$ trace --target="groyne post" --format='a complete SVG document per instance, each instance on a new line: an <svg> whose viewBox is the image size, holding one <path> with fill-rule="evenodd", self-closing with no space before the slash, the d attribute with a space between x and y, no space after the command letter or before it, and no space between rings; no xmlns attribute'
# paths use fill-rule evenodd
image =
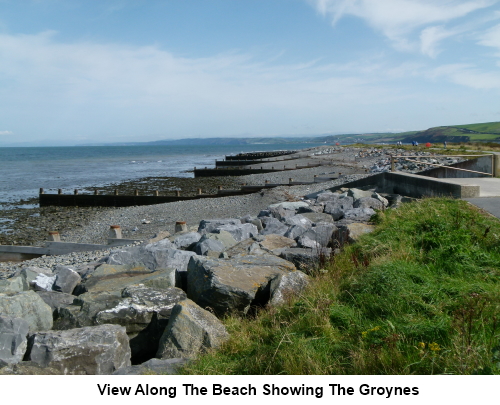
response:
<svg viewBox="0 0 500 405"><path fill-rule="evenodd" d="M48 234L49 234L48 239L50 241L56 242L60 242L61 241L59 232L57 231L49 231Z"/></svg>
<svg viewBox="0 0 500 405"><path fill-rule="evenodd" d="M175 233L183 232L187 232L187 225L185 221L177 221L175 224Z"/></svg>
<svg viewBox="0 0 500 405"><path fill-rule="evenodd" d="M116 239L120 239L122 238L122 234L121 227L118 225L111 225L108 234L109 238Z"/></svg>

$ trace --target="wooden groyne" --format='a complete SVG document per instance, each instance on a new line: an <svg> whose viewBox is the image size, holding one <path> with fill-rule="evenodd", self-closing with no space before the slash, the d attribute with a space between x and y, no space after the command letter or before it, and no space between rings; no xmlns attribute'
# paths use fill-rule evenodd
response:
<svg viewBox="0 0 500 405"><path fill-rule="evenodd" d="M284 171L318 167L323 165L322 163L310 164L301 166L297 165L289 166L276 162L276 164L270 168L265 168L262 166L259 168L244 166L229 167L201 168L193 168L194 178L203 177L235 176L240 176L254 174L258 174L278 172ZM274 162L265 162L269 164Z"/></svg>
<svg viewBox="0 0 500 405"><path fill-rule="evenodd" d="M240 153L236 155L225 156L225 160L255 160L275 157L289 155L297 153L299 151L293 150L291 151L280 151L258 152L244 153Z"/></svg>
<svg viewBox="0 0 500 405"><path fill-rule="evenodd" d="M332 176L315 176L313 180L309 182L295 181L291 177L288 183L271 183L268 181L262 185L249 185L243 184L240 189L225 190L219 185L217 194L203 194L202 190L198 188L198 195L182 196L181 191L175 191L175 195L160 195L159 190L152 195L140 195L137 190L134 195L119 195L117 191L111 195L98 194L96 191L94 194L82 194L76 189L73 194L63 194L61 190L56 194L49 194L40 188L39 199L40 207L53 206L63 206L94 207L98 206L105 207L120 207L146 205L150 205L207 198L217 198L229 196L236 196L254 193L266 188L271 188L282 186L302 185L311 184L333 180L337 178Z"/></svg>

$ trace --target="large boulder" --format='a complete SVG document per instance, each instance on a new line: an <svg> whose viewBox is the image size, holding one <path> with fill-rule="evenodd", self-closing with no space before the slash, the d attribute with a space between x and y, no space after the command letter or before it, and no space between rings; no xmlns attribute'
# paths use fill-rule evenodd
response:
<svg viewBox="0 0 500 405"><path fill-rule="evenodd" d="M284 249L296 245L295 241L286 237L274 234L264 236L260 235L243 241L225 251L226 255L229 257L252 255L258 255L273 254L278 255Z"/></svg>
<svg viewBox="0 0 500 405"><path fill-rule="evenodd" d="M195 245L200 239L202 235L200 233L196 232L189 232L185 233L182 233L174 236L170 238L177 249L185 249L190 248L190 247Z"/></svg>
<svg viewBox="0 0 500 405"><path fill-rule="evenodd" d="M373 193L373 191L367 190L362 190L354 188L352 188L347 191L347 195L351 197L355 200L365 197L371 197Z"/></svg>
<svg viewBox="0 0 500 405"><path fill-rule="evenodd" d="M245 256L224 260L199 257L191 259L188 268L188 297L204 308L211 308L215 313L220 315L230 312L246 313L251 306L267 304L270 294L270 281L279 275L295 270L295 266L291 263L277 257L269 255L262 256Z"/></svg>
<svg viewBox="0 0 500 405"><path fill-rule="evenodd" d="M80 286L82 292L118 291L120 293L126 286L133 285L144 284L151 287L164 288L174 287L180 285L180 273L173 268L169 269L162 269L151 272L151 270L143 266L125 265L111 265L103 264L83 283Z"/></svg>
<svg viewBox="0 0 500 405"><path fill-rule="evenodd" d="M329 222L333 224L334 220L331 215L320 212L309 212L307 213L302 213L301 215L309 219L314 224L320 223L323 222Z"/></svg>
<svg viewBox="0 0 500 405"><path fill-rule="evenodd" d="M281 252L280 257L286 260L291 262L295 265L297 269L307 272L311 271L313 269L318 267L326 258L330 257L331 253L332 252L330 248L314 249L309 248L289 248Z"/></svg>
<svg viewBox="0 0 500 405"><path fill-rule="evenodd" d="M104 261L108 264L113 265L120 265L143 266L152 271L172 268L181 271L186 271L189 260L195 253L176 249L174 245L166 238L161 241L143 246L125 248L112 251L108 258Z"/></svg>
<svg viewBox="0 0 500 405"><path fill-rule="evenodd" d="M36 332L30 339L29 352L29 359L42 367L49 367L59 370L60 374L83 375L105 375L113 373L117 369L130 366L130 350L128 338L124 327L117 325L101 325L97 326L81 328L62 331Z"/></svg>
<svg viewBox="0 0 500 405"><path fill-rule="evenodd" d="M353 207L354 199L351 197L344 197L342 198L338 198L337 200L327 203L324 208L324 212L330 214L337 211L343 211L354 208Z"/></svg>
<svg viewBox="0 0 500 405"><path fill-rule="evenodd" d="M346 220L357 221L363 222L361 221L369 221L371 218L375 213L374 209L368 208L353 208L353 209L345 211L344 216L345 221Z"/></svg>
<svg viewBox="0 0 500 405"><path fill-rule="evenodd" d="M263 235L275 234L284 236L287 231L288 231L289 227L275 218L271 217L271 218L263 220L264 225L264 229L260 232Z"/></svg>
<svg viewBox="0 0 500 405"><path fill-rule="evenodd" d="M63 308L73 304L78 298L73 295L60 292L52 291L38 291L37 294L47 305L49 305L52 310L54 319L55 319L60 308Z"/></svg>
<svg viewBox="0 0 500 405"><path fill-rule="evenodd" d="M127 287L122 294L122 299L113 307L97 312L94 318L96 324L117 324L125 327L128 336L130 340L132 359L135 363L144 361L154 356L157 350L160 339L170 317L173 308L176 303L186 298L186 293L179 288L159 289L155 289L142 286Z"/></svg>
<svg viewBox="0 0 500 405"><path fill-rule="evenodd" d="M0 314L13 318L20 318L28 322L30 334L36 331L50 330L53 325L52 309L33 291L25 291L11 295L5 294L0 294Z"/></svg>
<svg viewBox="0 0 500 405"><path fill-rule="evenodd" d="M298 225L308 229L313 226L312 225L312 221L304 216L299 214L293 216L285 218L284 222L286 225L291 226Z"/></svg>
<svg viewBox="0 0 500 405"><path fill-rule="evenodd" d="M272 280L270 285L271 293L269 304L275 306L281 305L291 298L300 294L306 287L309 281L309 277L301 271L296 271L281 275Z"/></svg>
<svg viewBox="0 0 500 405"><path fill-rule="evenodd" d="M272 204L267 209L280 207L286 210L296 210L302 207L308 207L306 206L310 205L303 201L297 201L293 202L283 202Z"/></svg>
<svg viewBox="0 0 500 405"><path fill-rule="evenodd" d="M334 193L330 191L326 191L317 195L316 199L317 203L322 202L334 202L338 200L339 199L339 195L338 193Z"/></svg>
<svg viewBox="0 0 500 405"><path fill-rule="evenodd" d="M205 256L210 254L212 252L221 252L237 244L237 242L234 238L229 232L222 230L217 233L208 233L204 234L195 247L196 254Z"/></svg>
<svg viewBox="0 0 500 405"><path fill-rule="evenodd" d="M310 228L307 232L303 233L298 239L298 243L303 247L315 248L322 247L327 247L330 242L332 238L333 233L337 230L336 226L330 223L319 223L314 227ZM309 241L315 242L312 245Z"/></svg>
<svg viewBox="0 0 500 405"><path fill-rule="evenodd" d="M194 358L199 354L211 349L219 347L229 336L223 324L211 313L203 309L190 300L185 300L178 303L174 308L166 329L161 338L160 343L156 357L163 358Z"/></svg>
<svg viewBox="0 0 500 405"><path fill-rule="evenodd" d="M382 210L385 208L384 203L380 200L375 198L369 197L363 197L356 200L353 205L354 208L371 208L377 210Z"/></svg>
<svg viewBox="0 0 500 405"><path fill-rule="evenodd" d="M0 293L16 293L28 290L29 288L28 284L25 278L21 276L16 276L6 279L0 280Z"/></svg>
<svg viewBox="0 0 500 405"><path fill-rule="evenodd" d="M212 232L219 227L225 225L236 225L241 224L241 220L240 219L236 219L232 218L234 219L219 219L201 220L197 231L203 235L203 234Z"/></svg>
<svg viewBox="0 0 500 405"><path fill-rule="evenodd" d="M242 224L231 225L229 224L220 226L215 230L221 231L225 231L231 234L234 239L238 242L248 239L254 236L258 235L258 231L257 226L250 223L246 223Z"/></svg>
<svg viewBox="0 0 500 405"><path fill-rule="evenodd" d="M76 286L81 280L80 275L72 268L68 266L57 266L54 272L56 274L56 278L53 285L53 290L69 294L71 294Z"/></svg>
<svg viewBox="0 0 500 405"><path fill-rule="evenodd" d="M27 336L29 329L29 325L25 320L18 318L13 318L1 315L0 316L0 363L13 364L20 362L23 358L27 347Z"/></svg>

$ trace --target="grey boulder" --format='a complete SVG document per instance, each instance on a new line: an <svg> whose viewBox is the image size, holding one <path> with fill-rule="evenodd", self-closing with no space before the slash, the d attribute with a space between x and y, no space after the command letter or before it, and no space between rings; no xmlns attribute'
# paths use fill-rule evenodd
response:
<svg viewBox="0 0 500 405"><path fill-rule="evenodd" d="M272 280L270 285L271 293L269 304L275 306L281 305L285 303L290 299L300 294L306 287L309 281L309 277L304 273L300 271L295 271L281 275Z"/></svg>
<svg viewBox="0 0 500 405"><path fill-rule="evenodd" d="M102 325L98 326L59 331L38 332L31 337L29 348L29 359L42 367L50 367L57 370L62 374L83 375L108 375L118 369L130 366L130 348L125 328L117 325Z"/></svg>
<svg viewBox="0 0 500 405"><path fill-rule="evenodd" d="M156 357L163 358L194 358L200 353L206 352L207 350L218 348L229 336L224 326L216 316L200 307L190 300L185 300L180 302L175 306L165 331L161 338L160 343Z"/></svg>
<svg viewBox="0 0 500 405"><path fill-rule="evenodd" d="M52 309L33 291L25 291L12 295L0 294L0 314L13 318L20 318L24 320L28 323L30 333L43 330L50 330L53 325Z"/></svg>
<svg viewBox="0 0 500 405"><path fill-rule="evenodd" d="M13 318L1 315L0 316L0 363L3 362L7 364L14 364L22 361L24 355L27 347L27 336L29 329L29 325L25 320L18 318Z"/></svg>
<svg viewBox="0 0 500 405"><path fill-rule="evenodd" d="M291 263L277 257L269 255L262 256L246 256L229 259L212 259L201 257L193 258L190 262L188 268L188 297L204 308L210 308L218 315L232 312L245 313L254 305L265 305L269 299L270 289L270 281L279 275L295 270L295 266Z"/></svg>

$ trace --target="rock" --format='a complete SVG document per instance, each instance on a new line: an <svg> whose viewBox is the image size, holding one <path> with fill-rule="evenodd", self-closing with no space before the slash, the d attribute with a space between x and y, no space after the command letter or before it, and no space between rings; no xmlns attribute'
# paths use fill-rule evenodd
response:
<svg viewBox="0 0 500 405"><path fill-rule="evenodd" d="M201 234L197 232L190 232L182 234L176 235L172 238L172 241L176 248L181 249L185 249L190 248L190 247L195 245L200 239L201 238Z"/></svg>
<svg viewBox="0 0 500 405"><path fill-rule="evenodd" d="M219 315L235 311L241 313L246 313L252 305L265 305L270 297L269 282L280 274L295 270L295 265L275 256L265 255L263 256L247 256L229 259L210 259L201 257L193 258L190 262L188 268L188 297L204 308L210 308Z"/></svg>
<svg viewBox="0 0 500 405"><path fill-rule="evenodd" d="M131 247L113 251L105 261L109 265L143 265L151 271L161 269L166 269L173 268L179 271L186 271L189 260L195 253L176 249L168 239L164 239L156 243L138 247Z"/></svg>
<svg viewBox="0 0 500 405"><path fill-rule="evenodd" d="M205 233L195 247L195 252L200 255L207 255L211 252L221 252L237 244L237 242L230 233L220 229L219 233Z"/></svg>
<svg viewBox="0 0 500 405"><path fill-rule="evenodd" d="M86 292L93 292L108 291L121 293L124 288L130 285L134 285L143 284L151 287L164 288L174 287L181 284L181 274L173 268L151 272L150 270L142 266L117 266L103 265L97 269L91 277L82 285L82 289Z"/></svg>
<svg viewBox="0 0 500 405"><path fill-rule="evenodd" d="M301 201L298 201L294 202L284 202L273 204L272 204L267 208L275 208L280 207L286 210L296 210L302 207L306 207L309 205L305 202Z"/></svg>
<svg viewBox="0 0 500 405"><path fill-rule="evenodd" d="M336 202L339 198L339 194L331 192L332 191L326 191L317 195L316 200L318 203L321 202Z"/></svg>
<svg viewBox="0 0 500 405"><path fill-rule="evenodd" d="M355 200L365 197L371 197L373 193L373 191L366 191L354 188L352 188L347 191L347 195L351 197Z"/></svg>
<svg viewBox="0 0 500 405"><path fill-rule="evenodd" d="M117 369L130 366L130 349L125 328L117 325L102 325L93 327L87 327L62 331L37 332L31 337L29 348L29 359L40 366L54 368L62 374L81 375L105 375L113 373Z"/></svg>
<svg viewBox="0 0 500 405"><path fill-rule="evenodd" d="M95 318L98 313L107 309L116 307L122 298L121 290L110 292L106 291L88 292L77 297L71 305L63 306L58 307L54 319L54 330L65 330L90 326L94 326L96 323Z"/></svg>
<svg viewBox="0 0 500 405"><path fill-rule="evenodd" d="M49 277L50 277L54 276L51 270L50 269L40 268L32 266L28 267L21 270L20 275L25 278L25 279L29 287L35 288L33 283L38 276L39 274L43 274Z"/></svg>
<svg viewBox="0 0 500 405"><path fill-rule="evenodd" d="M288 261L293 263L297 269L307 272L317 267L321 262L325 258L330 257L331 253L331 249L327 248L317 249L295 248L290 248L283 251L280 255L280 257Z"/></svg>
<svg viewBox="0 0 500 405"><path fill-rule="evenodd" d="M277 255L284 249L296 245L295 241L286 237L274 234L262 236L260 235L243 241L234 246L226 251L227 257L233 257L251 255L258 256L256 255L273 254Z"/></svg>
<svg viewBox="0 0 500 405"><path fill-rule="evenodd" d="M352 197L343 197L345 198L340 198L336 201L327 203L324 208L324 212L330 214L336 210L340 210L344 211L353 208L353 203L354 201Z"/></svg>
<svg viewBox="0 0 500 405"><path fill-rule="evenodd" d="M130 343L132 358L133 362L138 362L146 360L154 356L157 350L161 335L165 329L173 307L178 302L186 298L186 293L179 288L159 289L155 289L142 286L135 286L125 288L122 294L122 299L114 307L97 312L94 319L96 324L117 324L125 327Z"/></svg>
<svg viewBox="0 0 500 405"><path fill-rule="evenodd" d="M284 235L286 237L295 240L307 231L308 230L304 227L299 225L293 225L295 226L291 226Z"/></svg>
<svg viewBox="0 0 500 405"><path fill-rule="evenodd" d="M289 227L278 220L279 219L273 218L271 218L265 221L265 228L259 233L263 235L275 234L283 236L287 231L288 231Z"/></svg>
<svg viewBox="0 0 500 405"><path fill-rule="evenodd" d="M12 295L0 294L0 314L13 318L20 318L24 320L28 323L30 333L43 330L49 330L53 327L52 309L33 291L24 291Z"/></svg>
<svg viewBox="0 0 500 405"><path fill-rule="evenodd" d="M299 225L307 229L311 228L312 226L312 221L304 216L299 214L292 216L285 219L284 223L289 226Z"/></svg>
<svg viewBox="0 0 500 405"><path fill-rule="evenodd" d="M379 200L371 197L363 197L358 199L357 199L353 205L354 208L370 208L378 210L383 210L385 207L382 201Z"/></svg>
<svg viewBox="0 0 500 405"><path fill-rule="evenodd" d="M160 358L194 358L200 353L205 352L210 349L218 348L229 336L223 324L211 313L201 308L190 300L186 300L179 302L174 308L170 319L164 333L161 338L159 347L156 356Z"/></svg>
<svg viewBox="0 0 500 405"><path fill-rule="evenodd" d="M339 230L345 229L347 232L348 242L352 243L356 242L359 238L361 236L367 233L371 233L375 230L375 226L363 223L352 223L348 224L339 226Z"/></svg>
<svg viewBox="0 0 500 405"><path fill-rule="evenodd" d="M57 311L61 308L65 307L69 305L72 305L77 298L73 295L60 292L52 291L39 291L35 293L46 303L46 304L50 306L54 318L57 317Z"/></svg>
<svg viewBox="0 0 500 405"><path fill-rule="evenodd" d="M299 237L298 242L300 246L307 247L313 247L305 245L303 241L307 238L314 241L319 244L319 247L327 247L331 239L333 234L337 230L336 226L330 223L318 223L316 226L311 228L306 232Z"/></svg>
<svg viewBox="0 0 500 405"><path fill-rule="evenodd" d="M297 211L298 214L311 213L323 213L324 207L325 206L321 203L322 204L312 204L307 207L300 207Z"/></svg>
<svg viewBox="0 0 500 405"><path fill-rule="evenodd" d="M216 231L225 231L231 234L235 241L240 242L244 240L252 237L258 235L258 230L256 226L250 223L244 223L246 224L232 225L224 225L217 228Z"/></svg>
<svg viewBox="0 0 500 405"><path fill-rule="evenodd" d="M139 365L131 366L119 369L114 372L113 371L113 375L171 375L178 374L179 368L186 364L189 360L184 358L180 358L162 359L153 358Z"/></svg>
<svg viewBox="0 0 500 405"><path fill-rule="evenodd" d="M270 207L268 208L272 217L279 220L280 221L282 221L288 217L296 215L296 214L295 210L285 209L280 205L275 207Z"/></svg>
<svg viewBox="0 0 500 405"><path fill-rule="evenodd" d="M304 273L300 271L295 271L293 272L287 273L277 277L271 281L270 290L271 288L271 297L269 303L271 305L276 306L284 304L288 299L301 293L307 287L309 277Z"/></svg>
<svg viewBox="0 0 500 405"><path fill-rule="evenodd" d="M321 249L321 244L318 242L312 239L311 236L306 235L302 234L297 240L299 246L303 248L307 248L315 250Z"/></svg>
<svg viewBox="0 0 500 405"><path fill-rule="evenodd" d="M27 336L29 329L29 325L24 319L18 318L13 318L2 315L0 315L0 362L3 362L7 364L14 364L22 361L24 355L27 347Z"/></svg>
<svg viewBox="0 0 500 405"><path fill-rule="evenodd" d="M260 231L264 228L263 227L261 220L250 215L247 215L241 218L241 220L242 223L249 223L254 225L257 227L258 231Z"/></svg>
<svg viewBox="0 0 500 405"><path fill-rule="evenodd" d="M304 213L300 214L302 215L310 220L314 224L320 223L323 222L328 222L333 223L334 221L331 215L322 213L311 212L309 213Z"/></svg>
<svg viewBox="0 0 500 405"><path fill-rule="evenodd" d="M57 277L56 275L52 276L47 276L46 274L40 273L39 273L35 279L30 283L31 287L36 291L52 291L55 282Z"/></svg>
<svg viewBox="0 0 500 405"><path fill-rule="evenodd" d="M371 217L375 214L374 210L370 208L353 208L353 209L345 211L344 215L344 219L359 221L369 221Z"/></svg>
<svg viewBox="0 0 500 405"><path fill-rule="evenodd" d="M77 272L73 268L65 266L57 266L55 270L56 277L55 281L53 285L53 290L65 293L71 294L76 286L81 280L81 278Z"/></svg>
<svg viewBox="0 0 500 405"><path fill-rule="evenodd" d="M389 203L389 201L385 198L378 194L379 193L373 192L375 193L372 193L371 197L376 199L380 201L385 206L383 207L388 207Z"/></svg>
<svg viewBox="0 0 500 405"><path fill-rule="evenodd" d="M239 219L212 219L210 220L202 220L199 225L198 230L199 233L203 235L204 234L213 232L214 230L223 225L237 225L242 223Z"/></svg>
<svg viewBox="0 0 500 405"><path fill-rule="evenodd" d="M0 293L15 293L25 291L29 289L28 283L27 283L25 278L21 276L17 276L6 279L0 280Z"/></svg>

